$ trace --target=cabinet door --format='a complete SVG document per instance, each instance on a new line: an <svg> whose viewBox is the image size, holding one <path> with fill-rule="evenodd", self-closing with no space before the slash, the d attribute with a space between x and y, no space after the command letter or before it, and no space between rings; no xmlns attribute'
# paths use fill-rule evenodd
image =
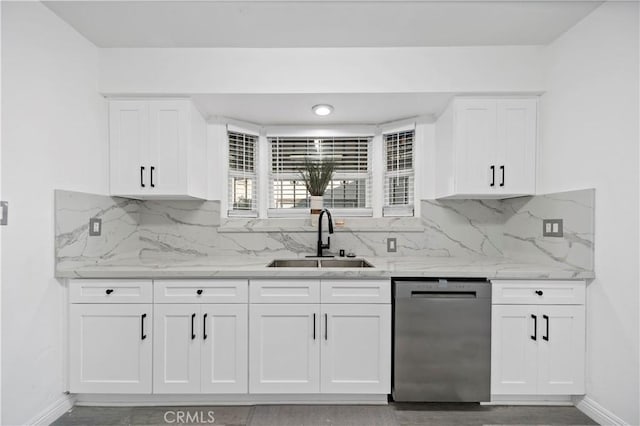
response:
<svg viewBox="0 0 640 426"><path fill-rule="evenodd" d="M496 178L497 184L495 188L498 193L511 195L524 194L535 194L536 154L537 126L537 99L510 99L497 101L497 123Z"/></svg>
<svg viewBox="0 0 640 426"><path fill-rule="evenodd" d="M322 305L321 366L321 393L361 393L386 394L390 393L391 351L391 304L330 304Z"/></svg>
<svg viewBox="0 0 640 426"><path fill-rule="evenodd" d="M155 196L166 195L186 195L188 191L187 184L187 145L189 134L189 102L184 100L167 101L163 100L149 101L149 166L150 190Z"/></svg>
<svg viewBox="0 0 640 426"><path fill-rule="evenodd" d="M200 351L201 347L200 320L200 304L155 304L154 309L155 322L154 327L156 335L154 346L154 383L153 388L155 393L200 393Z"/></svg>
<svg viewBox="0 0 640 426"><path fill-rule="evenodd" d="M203 326L202 333L201 369L202 373L202 385L201 392L206 393L247 393L247 387L248 369L247 365L248 353L248 306L244 304L202 304L201 309Z"/></svg>
<svg viewBox="0 0 640 426"><path fill-rule="evenodd" d="M148 103L143 101L111 101L109 105L110 175L110 191L112 195L136 196L148 193L150 186L149 176L150 166L146 161L146 157L148 149Z"/></svg>
<svg viewBox="0 0 640 426"><path fill-rule="evenodd" d="M497 175L493 174L498 172L491 169L491 166L497 167L495 158L496 146L496 101L480 99L475 100L465 99L456 102L455 109L455 132L457 141L455 155L457 159L455 166L456 182L456 193L460 195L489 194L494 192Z"/></svg>
<svg viewBox="0 0 640 426"><path fill-rule="evenodd" d="M537 352L541 337L539 333L536 334L536 324L540 324L540 319L537 313L537 308L524 305L492 305L492 341L491 372L491 393L499 395L518 394L535 394L537 390Z"/></svg>
<svg viewBox="0 0 640 426"><path fill-rule="evenodd" d="M557 306L550 305L539 307L538 336L539 340L538 375L538 393L549 395L555 394L574 395L585 393L585 307L578 305Z"/></svg>
<svg viewBox="0 0 640 426"><path fill-rule="evenodd" d="M316 393L320 392L319 377L320 366L319 329L319 304L251 304L249 308L250 333L249 388L250 393Z"/></svg>
<svg viewBox="0 0 640 426"><path fill-rule="evenodd" d="M152 304L70 304L70 393L152 393Z"/></svg>

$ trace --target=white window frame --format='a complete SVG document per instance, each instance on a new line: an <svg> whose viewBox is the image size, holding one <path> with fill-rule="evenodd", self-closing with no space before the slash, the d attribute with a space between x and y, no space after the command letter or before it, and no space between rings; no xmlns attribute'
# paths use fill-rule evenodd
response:
<svg viewBox="0 0 640 426"><path fill-rule="evenodd" d="M410 216L419 217L420 204L418 191L423 179L421 172L415 165L416 160L422 153L422 130L416 124L415 118L378 125L304 126L295 125L291 126L286 125L262 127L256 124L221 118L220 137L224 127L224 133L221 156L223 194L221 194L221 214L222 218L242 219L244 216L228 216L229 185L228 130L258 136L256 165L257 181L257 214L244 217L263 219L277 218L308 217L308 213L302 209L269 209L270 191L271 154L268 138L277 136L286 137L371 137L368 160L371 168L369 189L370 207L368 212L362 212L366 209L330 209L335 217L396 217L388 213L383 215L384 207L385 157L384 134L407 130L414 130L414 203L412 212L406 212L396 216ZM295 210L288 213L281 210Z"/></svg>
<svg viewBox="0 0 640 426"><path fill-rule="evenodd" d="M260 173L261 175L260 131L259 127L246 124L227 123L224 130L224 147L222 155L222 159L224 174L223 184L224 192L224 196L222 197L221 210L222 217L229 218L255 218L260 217L261 199L262 192L260 186L261 180ZM255 207L251 210L232 210L229 202L231 197L230 190L230 177L232 173L229 166L229 147L230 149L229 136L229 132L244 134L256 137L254 172L255 180L254 186L255 196Z"/></svg>
<svg viewBox="0 0 640 426"><path fill-rule="evenodd" d="M396 122L385 125L381 131L382 167L379 173L382 177L382 184L381 188L382 194L382 200L381 213L383 217L413 217L419 214L418 208L419 202L417 195L416 153L420 151L417 149L418 143L418 133L415 121L412 120L408 121ZM387 193L387 185L386 187L387 178L395 173L388 173L386 169L386 158L387 156L385 140L387 135L396 134L409 131L413 131L412 151L412 167L410 171L406 172L398 172L394 174L398 177L408 176L412 181L411 199L407 205L387 205L386 201Z"/></svg>
<svg viewBox="0 0 640 426"><path fill-rule="evenodd" d="M273 126L265 129L265 143L268 157L268 161L262 161L265 171L261 176L266 182L266 186L268 193L266 218L277 218L308 217L308 209L294 209L270 208L271 186L271 161L271 148L269 139L278 137L285 138L369 138L368 159L369 169L368 178L368 187L366 191L366 196L369 201L369 207L361 208L331 208L332 214L339 217L374 217L373 200L373 195L376 191L374 184L374 175L372 167L372 147L374 142L376 130L375 126L339 126L323 127L301 126ZM341 174L338 178L349 178L348 174Z"/></svg>

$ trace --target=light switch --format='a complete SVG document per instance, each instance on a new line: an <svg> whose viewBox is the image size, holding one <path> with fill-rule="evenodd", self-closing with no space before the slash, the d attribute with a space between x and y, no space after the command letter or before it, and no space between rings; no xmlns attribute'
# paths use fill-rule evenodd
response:
<svg viewBox="0 0 640 426"><path fill-rule="evenodd" d="M396 238L387 238L387 252L396 252L397 250L397 245Z"/></svg>

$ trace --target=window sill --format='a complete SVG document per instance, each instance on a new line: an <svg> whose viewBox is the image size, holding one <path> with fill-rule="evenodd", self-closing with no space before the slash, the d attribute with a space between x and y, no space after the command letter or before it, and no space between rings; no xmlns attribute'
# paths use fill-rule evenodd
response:
<svg viewBox="0 0 640 426"><path fill-rule="evenodd" d="M229 218L223 219L218 229L218 233L263 233L278 232L294 233L317 232L318 227L311 225L310 218L281 218L259 219ZM411 217L362 218L346 217L334 218L334 232L373 232L388 233L395 232L418 233L424 232L424 226L419 218Z"/></svg>

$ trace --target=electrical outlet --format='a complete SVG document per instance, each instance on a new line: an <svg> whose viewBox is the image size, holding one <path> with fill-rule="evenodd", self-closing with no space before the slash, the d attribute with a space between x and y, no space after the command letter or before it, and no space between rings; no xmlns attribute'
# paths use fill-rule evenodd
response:
<svg viewBox="0 0 640 426"><path fill-rule="evenodd" d="M563 237L563 219L543 219L543 237Z"/></svg>
<svg viewBox="0 0 640 426"><path fill-rule="evenodd" d="M101 235L102 225L102 220L99 218L90 218L89 225L89 236L99 236Z"/></svg>
<svg viewBox="0 0 640 426"><path fill-rule="evenodd" d="M387 252L397 252L397 243L396 238L387 238Z"/></svg>

